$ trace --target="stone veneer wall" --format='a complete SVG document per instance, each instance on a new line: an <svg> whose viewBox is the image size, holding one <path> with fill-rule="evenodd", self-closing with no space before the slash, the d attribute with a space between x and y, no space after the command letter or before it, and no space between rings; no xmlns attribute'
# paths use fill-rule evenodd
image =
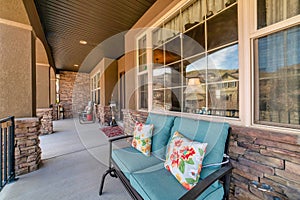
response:
<svg viewBox="0 0 300 200"><path fill-rule="evenodd" d="M148 112L139 111L133 110L122 110L124 116L123 118L124 134L129 135L131 135L133 132L135 124L135 121L142 122L140 123L145 123L148 116Z"/></svg>
<svg viewBox="0 0 300 200"><path fill-rule="evenodd" d="M58 120L58 104L53 104L52 107L53 110L52 115L52 119L53 121Z"/></svg>
<svg viewBox="0 0 300 200"><path fill-rule="evenodd" d="M72 109L75 113L83 111L88 104L88 103L90 99L90 82L89 74L87 73L77 73L77 74L74 85L72 96Z"/></svg>
<svg viewBox="0 0 300 200"><path fill-rule="evenodd" d="M39 145L40 143L39 137L40 119L38 118L16 118L15 121L15 169L16 175L20 175L28 173L38 169L41 163L41 149Z"/></svg>
<svg viewBox="0 0 300 200"><path fill-rule="evenodd" d="M97 105L96 114L97 117L101 125L109 125L109 124L111 120L112 114L111 116L110 106L105 106Z"/></svg>
<svg viewBox="0 0 300 200"><path fill-rule="evenodd" d="M281 132L275 132L254 128L242 127L231 125L232 131L229 150L229 154L231 158L231 162L234 168L231 180L231 190L230 199L250 200L267 199L272 199L277 196L281 199L299 199L300 195L300 135L292 134ZM124 116L124 130L125 134L132 134L134 126L134 122L129 115L131 112L132 117L140 122L145 122L148 114L147 112L142 112L130 110L123 110ZM275 190L271 192L263 192L251 186L249 188L249 182L253 180L270 185Z"/></svg>
<svg viewBox="0 0 300 200"><path fill-rule="evenodd" d="M60 104L63 106L64 110L64 117L67 118L72 118L74 113L76 114L79 111L83 111L85 107L87 105L90 98L89 79L89 74L85 73L73 72L65 71L61 71L60 74Z"/></svg>
<svg viewBox="0 0 300 200"><path fill-rule="evenodd" d="M231 162L234 167L231 183L233 193L235 198L240 199L272 199L276 196L282 199L300 199L300 136L295 134L290 134L282 132L274 132L260 129L232 126L232 133L229 150L230 152ZM253 187L248 187L248 183L253 180L268 184L274 188L275 192L264 192L264 193Z"/></svg>
<svg viewBox="0 0 300 200"><path fill-rule="evenodd" d="M37 117L40 117L41 119L41 125L39 131L40 135L45 135L54 133L53 132L53 108L45 108L41 109L37 109Z"/></svg>

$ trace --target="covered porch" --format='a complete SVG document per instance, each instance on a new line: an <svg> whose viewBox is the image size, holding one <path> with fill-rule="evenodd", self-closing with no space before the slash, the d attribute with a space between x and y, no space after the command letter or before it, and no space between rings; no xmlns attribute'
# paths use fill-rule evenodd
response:
<svg viewBox="0 0 300 200"><path fill-rule="evenodd" d="M1 192L0 199L7 200L40 199L47 199L51 200L64 199L82 199L93 200L98 198L100 179L103 173L107 170L108 164L108 139L102 131L101 133L99 124L89 124L81 125L77 118L54 121L54 133L50 135L40 136L42 155L42 164L39 170L24 175L18 176L19 180L6 186ZM112 178L107 180L103 197L105 199L131 199L119 180ZM122 146L121 142L119 145Z"/></svg>
<svg viewBox="0 0 300 200"><path fill-rule="evenodd" d="M145 123L149 113L212 122L228 123L231 128L229 147L230 162L233 167L230 183L230 199L299 199L300 195L300 9L300 0L279 1L267 0L246 1L238 0L144 0L103 1L0 0L0 40L1 44L0 75L0 119L10 115L15 116L15 139L13 143L16 161L14 168L19 180L5 186L0 193L0 199L98 199L100 179L108 165L108 138L98 129L111 123L113 109L114 116L125 135L132 135L136 121ZM125 189L117 179L108 177L102 199L131 199ZM92 105L92 123L80 124L77 117L87 106L89 101ZM118 145L129 145L125 142Z"/></svg>

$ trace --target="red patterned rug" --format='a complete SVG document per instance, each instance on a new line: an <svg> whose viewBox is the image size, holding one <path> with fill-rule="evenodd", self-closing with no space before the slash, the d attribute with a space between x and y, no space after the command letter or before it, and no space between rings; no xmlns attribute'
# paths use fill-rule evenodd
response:
<svg viewBox="0 0 300 200"><path fill-rule="evenodd" d="M123 129L118 126L110 127L112 126L109 126L105 127L99 129L108 137L113 137L117 136L122 135L124 134Z"/></svg>

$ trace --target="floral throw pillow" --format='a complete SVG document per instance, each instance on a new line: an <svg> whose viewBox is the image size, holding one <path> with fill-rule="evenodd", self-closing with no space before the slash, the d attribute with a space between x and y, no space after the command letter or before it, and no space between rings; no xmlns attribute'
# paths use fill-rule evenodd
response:
<svg viewBox="0 0 300 200"><path fill-rule="evenodd" d="M144 155L149 156L150 156L151 147L151 143L153 127L154 127L153 124L147 125L137 122L136 122L133 134L132 146L143 153Z"/></svg>
<svg viewBox="0 0 300 200"><path fill-rule="evenodd" d="M202 166L202 162L206 151L207 143L202 143L190 140L186 138L182 135L176 131L173 136L171 141L169 144L166 157L166 160L164 164L165 168L170 171L181 184L188 190L192 189L197 183L199 179Z"/></svg>

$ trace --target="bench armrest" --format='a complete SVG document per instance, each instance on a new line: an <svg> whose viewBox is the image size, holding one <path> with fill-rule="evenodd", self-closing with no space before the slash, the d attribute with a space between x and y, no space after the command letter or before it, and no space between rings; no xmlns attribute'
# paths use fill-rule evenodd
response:
<svg viewBox="0 0 300 200"><path fill-rule="evenodd" d="M211 174L207 177L199 182L190 190L179 199L181 200L195 199L200 195L212 184L216 181L231 173L231 172L233 168L230 163L222 167L218 170ZM224 184L226 184L225 182Z"/></svg>
<svg viewBox="0 0 300 200"><path fill-rule="evenodd" d="M109 139L109 169L113 168L112 167L112 161L111 163L112 155L112 142L123 139L131 137L133 137L133 135L125 135L117 137L116 137Z"/></svg>
<svg viewBox="0 0 300 200"><path fill-rule="evenodd" d="M124 136L115 137L111 139L109 139L110 144L111 143L115 141L127 138L132 137L134 136L132 135L122 135Z"/></svg>

